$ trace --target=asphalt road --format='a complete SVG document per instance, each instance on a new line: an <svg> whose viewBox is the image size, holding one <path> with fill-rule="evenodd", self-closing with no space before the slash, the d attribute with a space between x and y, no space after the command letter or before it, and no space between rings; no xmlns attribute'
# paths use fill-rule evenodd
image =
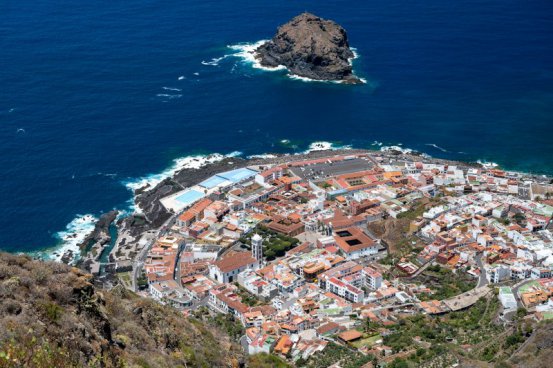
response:
<svg viewBox="0 0 553 368"><path fill-rule="evenodd" d="M517 302L517 307L520 308L524 308L524 307L518 293L519 289L529 283L535 281L534 279L526 279L521 282L517 283L513 288L512 286L512 291Z"/></svg>
<svg viewBox="0 0 553 368"><path fill-rule="evenodd" d="M155 231L151 230L146 232L147 233L154 234L149 241L142 249L139 254L135 259L133 263L133 268L131 282L132 280L132 287L134 291L138 291L137 279L144 265L144 261L148 252L164 230L164 229L168 228L172 221L174 221L177 215L173 215L161 226Z"/></svg>
<svg viewBox="0 0 553 368"><path fill-rule="evenodd" d="M482 259L482 254L478 253L475 258L477 264L480 270L480 275L477 287L481 287L487 285L488 281L486 277L486 271L483 264Z"/></svg>

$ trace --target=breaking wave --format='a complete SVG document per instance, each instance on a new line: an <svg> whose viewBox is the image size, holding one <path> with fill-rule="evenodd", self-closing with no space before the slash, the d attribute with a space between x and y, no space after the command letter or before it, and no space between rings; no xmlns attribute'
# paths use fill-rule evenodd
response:
<svg viewBox="0 0 553 368"><path fill-rule="evenodd" d="M122 183L130 190L135 191L142 188L153 188L162 181L172 176L177 172L184 169L198 169L205 166L222 160L231 157L236 157L242 155L238 150L225 155L217 153L206 155L193 155L175 159L170 167L158 174L152 174L142 177L125 181Z"/></svg>
<svg viewBox="0 0 553 368"><path fill-rule="evenodd" d="M155 96L160 97L162 98L171 100L172 99L177 99L182 97L182 94L172 94L160 93Z"/></svg>
<svg viewBox="0 0 553 368"><path fill-rule="evenodd" d="M445 153L449 152L449 151L433 143L428 143L424 145L429 146L430 146L435 148Z"/></svg>
<svg viewBox="0 0 553 368"><path fill-rule="evenodd" d="M230 55L225 55L223 58L230 56L241 58L243 62L250 64L253 68L268 71L280 71L284 70L289 71L283 64L276 67L269 67L261 65L260 61L255 56L255 50L269 40L261 40L254 43L243 43L226 46L236 52ZM313 79L293 74L289 72L285 75L291 79L306 82L329 83L335 83L340 84L344 82L340 81L330 81ZM353 60L359 57L356 49L352 48L353 53L353 57L349 59L350 64L352 64ZM364 84L367 83L366 79L362 78L359 78ZM203 64L207 66L212 64Z"/></svg>
<svg viewBox="0 0 553 368"><path fill-rule="evenodd" d="M405 148L401 147L401 144L397 145L387 146L383 146L379 149L384 152L394 151L398 151L404 154L409 154L414 152L415 151L409 148Z"/></svg>
<svg viewBox="0 0 553 368"><path fill-rule="evenodd" d="M316 151L333 150L343 150L352 149L351 145L338 145L338 144L326 141L315 141L317 142L313 142L309 145L308 149L301 153L308 153Z"/></svg>
<svg viewBox="0 0 553 368"><path fill-rule="evenodd" d="M202 65L211 66L218 66L219 64L219 62L232 55L224 55L224 56L217 58L213 58L209 61L202 61L201 63Z"/></svg>
<svg viewBox="0 0 553 368"><path fill-rule="evenodd" d="M91 214L80 215L79 213L71 222L66 225L66 229L55 234L55 238L58 239L59 243L55 248L48 250L39 252L35 255L44 259L57 261L61 261L64 254L69 251L72 251L73 257L69 263L73 263L80 258L80 251L79 244L83 242L86 237L93 231L98 218Z"/></svg>
<svg viewBox="0 0 553 368"><path fill-rule="evenodd" d="M483 166L484 168L489 169L497 168L499 166L498 164L494 162L490 162L485 160L477 160L477 163Z"/></svg>
<svg viewBox="0 0 553 368"><path fill-rule="evenodd" d="M269 67L263 66L255 56L255 50L269 40L261 40L254 43L244 43L233 45L228 45L227 47L232 50L237 52L230 55L225 56L232 56L240 58L245 62L252 65L254 68L263 70L268 71L287 70L286 66Z"/></svg>
<svg viewBox="0 0 553 368"><path fill-rule="evenodd" d="M277 156L273 154L253 154L255 155L250 155L246 157L249 159L269 159L276 158Z"/></svg>

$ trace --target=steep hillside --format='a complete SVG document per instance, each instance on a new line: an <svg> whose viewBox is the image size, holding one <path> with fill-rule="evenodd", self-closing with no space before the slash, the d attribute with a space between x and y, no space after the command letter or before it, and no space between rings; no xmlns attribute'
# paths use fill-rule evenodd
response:
<svg viewBox="0 0 553 368"><path fill-rule="evenodd" d="M509 366L521 368L542 368L551 367L553 359L553 322L545 323L541 322L534 330L533 334L526 342L522 344L516 352L508 361L506 366Z"/></svg>
<svg viewBox="0 0 553 368"><path fill-rule="evenodd" d="M0 253L0 367L208 367L238 367L244 364L245 358L238 345L226 335L193 319L187 319L171 308L165 307L120 288L109 291L98 290L92 285L90 276L77 269L57 263L34 261L27 257Z"/></svg>

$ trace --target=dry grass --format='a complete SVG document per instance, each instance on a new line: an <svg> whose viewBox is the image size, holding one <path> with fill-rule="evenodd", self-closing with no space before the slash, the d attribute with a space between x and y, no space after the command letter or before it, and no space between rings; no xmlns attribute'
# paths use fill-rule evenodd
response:
<svg viewBox="0 0 553 368"><path fill-rule="evenodd" d="M27 257L1 253L0 258L0 368L11 367L232 367L244 359L237 345L224 334L212 328L183 317L177 311L140 297L122 288L106 291L98 290L91 284L91 277L80 270L56 263L34 261Z"/></svg>

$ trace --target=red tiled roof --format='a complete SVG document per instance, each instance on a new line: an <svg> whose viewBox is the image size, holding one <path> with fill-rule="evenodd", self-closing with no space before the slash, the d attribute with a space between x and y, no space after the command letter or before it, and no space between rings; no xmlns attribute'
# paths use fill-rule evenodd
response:
<svg viewBox="0 0 553 368"><path fill-rule="evenodd" d="M373 240L360 229L355 227L353 227L336 232L339 233L347 232L351 235L347 235L341 236L339 235L333 236L339 248L346 253L354 252L371 247L375 246L376 244Z"/></svg>
<svg viewBox="0 0 553 368"><path fill-rule="evenodd" d="M214 263L214 265L218 267L221 271L226 273L239 268L255 263L257 261L249 253L242 252L236 253L226 257Z"/></svg>

